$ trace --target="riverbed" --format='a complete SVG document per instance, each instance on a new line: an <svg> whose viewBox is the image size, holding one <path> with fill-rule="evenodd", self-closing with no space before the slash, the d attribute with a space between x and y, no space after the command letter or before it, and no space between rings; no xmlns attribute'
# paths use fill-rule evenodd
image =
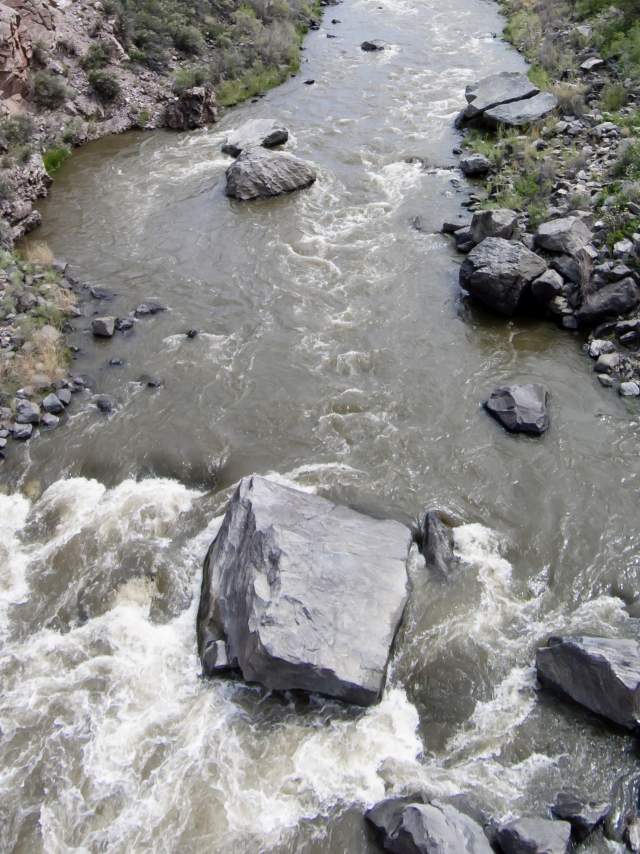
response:
<svg viewBox="0 0 640 854"><path fill-rule="evenodd" d="M258 101L235 108L212 128L187 134L137 133L102 140L76 152L57 176L39 234L82 282L114 292L113 300L88 303L71 339L81 349L73 368L118 402L110 417L76 399L66 425L23 446L4 464L0 512L0 850L22 852L377 852L361 812L386 794L419 788L440 798L463 793L498 818L544 810L563 786L602 799L618 773L635 765L632 740L535 690L534 650L549 634L572 631L634 638L638 631L638 407L599 387L578 338L541 321L503 320L460 300L457 254L439 226L462 215L469 188L456 170L454 121L467 83L495 70L522 70L524 61L495 35L502 27L495 4L481 0L352 0L326 10L322 28L307 37L300 74ZM447 585L416 568L413 593L381 704L364 712L322 699L266 696L254 686L199 679L194 623L203 558L236 480L254 470L366 511L411 523L427 507L444 508L457 523L458 575ZM256 117L275 117L291 130L288 150L316 164L320 177L311 189L275 200L241 204L224 196L224 173L231 160L219 150L228 130ZM507 381L541 381L550 390L552 427L542 439L509 436L481 410L493 387ZM89 313L124 315L149 299L168 307L105 343L92 340ZM358 45L364 39L385 39L386 51L366 54ZM583 851L615 851L596 836ZM144 374L163 381L159 388L148 387Z"/></svg>

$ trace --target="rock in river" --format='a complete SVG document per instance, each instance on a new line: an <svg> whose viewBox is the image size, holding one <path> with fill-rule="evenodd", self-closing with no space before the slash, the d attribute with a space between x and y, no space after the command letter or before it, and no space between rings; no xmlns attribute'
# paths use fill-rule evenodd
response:
<svg viewBox="0 0 640 854"><path fill-rule="evenodd" d="M176 98L166 105L164 118L166 126L172 129L180 131L190 130L203 127L207 124L216 122L218 113L214 90L208 86L196 86L185 90Z"/></svg>
<svg viewBox="0 0 640 854"><path fill-rule="evenodd" d="M596 827L602 823L609 812L611 806L605 802L598 802L585 801L570 792L559 792L551 811L555 817L570 823L574 837L578 842L583 841Z"/></svg>
<svg viewBox="0 0 640 854"><path fill-rule="evenodd" d="M540 681L589 709L621 726L634 730L638 727L640 712L640 643L635 640L580 636L574 637L550 637L547 646L538 649L536 657L537 670Z"/></svg>
<svg viewBox="0 0 640 854"><path fill-rule="evenodd" d="M114 336L116 325L116 318L111 316L95 317L91 323L92 332L94 336L99 337L110 338Z"/></svg>
<svg viewBox="0 0 640 854"><path fill-rule="evenodd" d="M544 818L532 817L526 817L508 823L500 828L496 835L496 841L502 854L567 854L570 848L571 825L565 821L556 821Z"/></svg>
<svg viewBox="0 0 640 854"><path fill-rule="evenodd" d="M470 153L460 158L460 166L461 170L466 177L477 177L485 175L490 171L492 165L490 160L482 154L476 153Z"/></svg>
<svg viewBox="0 0 640 854"><path fill-rule="evenodd" d="M442 578L448 578L456 562L454 551L454 540L452 528L443 521L439 513L433 509L427 512L421 525L421 550L428 568L435 570Z"/></svg>
<svg viewBox="0 0 640 854"><path fill-rule="evenodd" d="M226 171L226 192L228 196L243 200L272 197L308 187L316 181L316 173L310 164L286 152L270 152L260 148L254 148L241 153Z"/></svg>
<svg viewBox="0 0 640 854"><path fill-rule="evenodd" d="M541 92L530 98L500 105L485 111L482 117L485 123L492 126L502 125L509 127L519 127L528 125L545 117L557 107L558 101L555 95L548 92Z"/></svg>
<svg viewBox="0 0 640 854"><path fill-rule="evenodd" d="M284 486L255 475L242 479L231 500L219 533L210 548L205 561L198 618L198 649L206 674L208 647L225 637L229 664L239 667L245 679L273 690L299 689L324 694L364 706L377 702L383 689L390 650L405 607L408 593L407 559L411 543L411 532L399 522L373 519L322 498Z"/></svg>
<svg viewBox="0 0 640 854"><path fill-rule="evenodd" d="M437 801L425 804L406 798L384 800L366 813L366 819L380 835L384 848L397 854L491 854L492 849L482 828L478 823L449 804Z"/></svg>
<svg viewBox="0 0 640 854"><path fill-rule="evenodd" d="M549 417L547 409L548 394L540 384L523 384L503 387L494 390L484 405L487 411L507 429L511 432L521 432L536 435L541 435L549 428Z"/></svg>
<svg viewBox="0 0 640 854"><path fill-rule="evenodd" d="M513 315L516 311L531 282L543 273L547 267L545 261L521 244L496 237L491 237L484 240L471 251L460 267L460 284L471 296L497 311L508 316Z"/></svg>
<svg viewBox="0 0 640 854"><path fill-rule="evenodd" d="M229 134L222 147L223 152L236 157L245 149L256 147L272 148L286 143L289 136L288 130L273 120L267 119L254 119L246 122Z"/></svg>
<svg viewBox="0 0 640 854"><path fill-rule="evenodd" d="M383 40L377 39L371 40L366 40L361 43L361 49L366 52L370 52L383 51L385 48L385 44Z"/></svg>

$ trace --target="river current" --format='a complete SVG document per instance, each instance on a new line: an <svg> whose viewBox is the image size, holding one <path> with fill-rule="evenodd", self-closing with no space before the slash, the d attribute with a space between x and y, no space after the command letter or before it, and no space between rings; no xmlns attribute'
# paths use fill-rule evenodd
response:
<svg viewBox="0 0 640 854"><path fill-rule="evenodd" d="M357 854L378 851L361 818L364 809L389 793L418 789L443 797L463 793L500 817L544 810L562 786L605 798L614 777L635 763L632 740L535 690L535 645L560 631L638 636L638 409L597 384L577 338L541 321L501 320L461 301L457 282L459 259L439 230L442 220L458 217L469 189L455 168L453 123L466 84L492 71L522 69L522 59L497 37L502 25L495 4L484 0L350 0L326 11L321 30L307 37L301 73L257 102L230 111L213 128L183 135L156 132L103 140L76 152L57 177L39 234L83 282L115 291L113 302L88 304L73 339L81 349L74 367L120 404L111 417L74 402L68 425L14 451L3 467L0 510L0 850L16 852L323 852ZM411 523L425 507L445 508L458 523L455 543L462 567L447 585L415 566L413 594L381 704L363 711L324 700L266 696L254 686L200 679L195 646L195 617L202 561L234 483L253 470L376 514ZM253 117L275 117L291 129L290 151L317 164L320 178L310 190L271 201L239 204L224 197L226 131ZM480 402L502 381L542 381L551 392L552 429L540 440L509 436L483 413ZM96 345L88 332L90 312L125 314L149 298L165 303L169 311L141 320L130 333ZM376 55L359 50L362 39L383 38L390 48ZM597 836L582 851L617 851ZM157 390L138 380L145 372L164 380Z"/></svg>

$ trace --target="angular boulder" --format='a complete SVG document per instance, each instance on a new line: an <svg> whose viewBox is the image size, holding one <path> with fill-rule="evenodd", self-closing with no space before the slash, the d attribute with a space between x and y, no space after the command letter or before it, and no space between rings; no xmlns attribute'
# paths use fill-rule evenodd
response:
<svg viewBox="0 0 640 854"><path fill-rule="evenodd" d="M585 326L593 326L605 320L610 319L626 314L640 305L640 289L633 278L628 277L621 280L607 285L587 296L580 307L576 312L576 318L579 324Z"/></svg>
<svg viewBox="0 0 640 854"><path fill-rule="evenodd" d="M179 131L193 130L217 121L218 113L214 90L207 86L196 86L185 90L165 107L164 122L168 128Z"/></svg>
<svg viewBox="0 0 640 854"><path fill-rule="evenodd" d="M485 175L490 171L492 165L490 160L482 154L476 153L470 153L460 158L460 166L461 170L466 177L477 177Z"/></svg>
<svg viewBox="0 0 640 854"><path fill-rule="evenodd" d="M15 421L19 424L38 424L41 416L41 411L38 405L30 401L23 399L19 399L16 404L15 411Z"/></svg>
<svg viewBox="0 0 640 854"><path fill-rule="evenodd" d="M548 394L541 384L522 384L502 387L493 391L490 397L484 404L486 410L510 432L525 433L532 435L540 435L548 429L550 421L547 408Z"/></svg>
<svg viewBox="0 0 640 854"><path fill-rule="evenodd" d="M378 832L384 848L397 854L491 854L492 849L481 826L475 821L449 804L437 801L427 803L413 802L405 798L386 800L376 805L365 814L366 819Z"/></svg>
<svg viewBox="0 0 640 854"><path fill-rule="evenodd" d="M477 82L466 87L465 96L468 103L464 113L465 119L470 119L478 116L486 111L501 105L530 98L538 94L540 90L532 84L526 75L519 72L500 72L486 77Z"/></svg>
<svg viewBox="0 0 640 854"><path fill-rule="evenodd" d="M51 393L44 398L41 405L43 410L47 413L58 415L64 411L64 406L60 398L55 394Z"/></svg>
<svg viewBox="0 0 640 854"><path fill-rule="evenodd" d="M383 689L389 653L404 610L408 593L407 559L411 543L411 531L396 521L373 519L319 497L284 486L255 475L242 479L230 502L220 531L210 548L205 561L198 618L198 647L205 674L209 647L225 638L228 664L240 669L244 678L272 690L297 689L316 692L361 705L371 705L378 700Z"/></svg>
<svg viewBox="0 0 640 854"><path fill-rule="evenodd" d="M503 854L567 854L570 849L571 826L568 822L535 817L526 817L508 823L500 828L496 835L496 841Z"/></svg>
<svg viewBox="0 0 640 854"><path fill-rule="evenodd" d="M522 100L502 104L487 110L482 115L483 122L491 126L522 127L533 123L542 119L554 110L558 104L557 98L549 92L540 92L532 97Z"/></svg>
<svg viewBox="0 0 640 854"><path fill-rule="evenodd" d="M99 337L110 338L114 335L116 327L116 318L112 316L95 317L91 323L92 332L95 337Z"/></svg>
<svg viewBox="0 0 640 854"><path fill-rule="evenodd" d="M260 148L254 148L242 152L226 172L226 195L241 200L272 197L310 187L316 180L316 172L310 164L290 154L283 152L270 152Z"/></svg>
<svg viewBox="0 0 640 854"><path fill-rule="evenodd" d="M484 240L471 251L460 267L460 285L473 297L493 309L509 317L515 313L531 282L540 276L547 268L546 262L522 244L495 237L489 237Z"/></svg>
<svg viewBox="0 0 640 854"><path fill-rule="evenodd" d="M547 304L556 297L564 294L565 290L563 278L556 270L548 269L542 275L532 282L531 291L534 298L542 304Z"/></svg>
<svg viewBox="0 0 640 854"><path fill-rule="evenodd" d="M229 134L222 147L223 152L236 157L244 150L256 147L272 148L286 143L289 136L288 130L271 119L255 119L246 122Z"/></svg>
<svg viewBox="0 0 640 854"><path fill-rule="evenodd" d="M512 238L517 223L518 215L516 212L509 209L489 209L475 212L472 217L471 228L471 233L474 241L477 245L489 237L497 237L507 239Z"/></svg>
<svg viewBox="0 0 640 854"><path fill-rule="evenodd" d="M557 818L570 823L572 827L572 832L576 841L581 842L597 827L603 822L610 810L610 805L606 802L599 802L585 801L577 796L570 792L559 792L551 809L552 814Z"/></svg>
<svg viewBox="0 0 640 854"><path fill-rule="evenodd" d="M574 216L567 216L543 223L538 227L535 237L536 247L549 251L575 256L578 250L591 242L592 234L588 227L581 218Z"/></svg>
<svg viewBox="0 0 640 854"><path fill-rule="evenodd" d="M635 730L640 720L640 643L633 640L580 636L550 637L547 646L539 648L536 655L537 674L541 682L592 711L627 729Z"/></svg>

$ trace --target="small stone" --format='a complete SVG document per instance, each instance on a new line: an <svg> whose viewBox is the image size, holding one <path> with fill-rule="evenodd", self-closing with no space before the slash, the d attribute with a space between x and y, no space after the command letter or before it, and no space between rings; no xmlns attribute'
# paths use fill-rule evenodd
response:
<svg viewBox="0 0 640 854"><path fill-rule="evenodd" d="M108 365L110 367L123 367L126 363L124 359L119 357L114 357L109 360Z"/></svg>
<svg viewBox="0 0 640 854"><path fill-rule="evenodd" d="M192 339L198 336L199 332L197 329L189 329L186 333L186 337L190 339Z"/></svg>
<svg viewBox="0 0 640 854"><path fill-rule="evenodd" d="M308 79L304 81L304 85L310 86L315 84L315 80L313 79Z"/></svg>
<svg viewBox="0 0 640 854"><path fill-rule="evenodd" d="M619 369L623 362L623 357L617 352L603 353L597 360L594 369L597 373L610 373Z"/></svg>
<svg viewBox="0 0 640 854"><path fill-rule="evenodd" d="M114 334L116 326L117 318L110 316L108 316L93 318L91 325L93 335L97 337L111 338Z"/></svg>
<svg viewBox="0 0 640 854"><path fill-rule="evenodd" d="M620 384L618 391L621 396L631 397L635 397L640 396L640 386L637 382L633 381L627 381Z"/></svg>
<svg viewBox="0 0 640 854"><path fill-rule="evenodd" d="M55 415L59 414L64 411L64 405L58 396L53 393L44 398L41 405L45 412Z"/></svg>
<svg viewBox="0 0 640 854"><path fill-rule="evenodd" d="M588 346L588 354L593 358L599 358L600 355L616 352L616 348L612 341L605 339L593 339Z"/></svg>
<svg viewBox="0 0 640 854"><path fill-rule="evenodd" d="M68 406L71 401L71 391L67 388L60 388L57 394L58 399L62 402L64 406Z"/></svg>
<svg viewBox="0 0 640 854"><path fill-rule="evenodd" d="M154 315L158 313L166 311L167 307L155 301L146 301L137 306L135 310L136 316Z"/></svg>
<svg viewBox="0 0 640 854"><path fill-rule="evenodd" d="M117 319L116 323L116 327L118 331L127 331L131 329L134 325L136 321L135 318L130 315L124 318Z"/></svg>
<svg viewBox="0 0 640 854"><path fill-rule="evenodd" d="M366 52L372 52L381 51L385 49L385 42L379 39L375 39L373 40L366 40L361 43L361 49Z"/></svg>
<svg viewBox="0 0 640 854"><path fill-rule="evenodd" d="M607 374L602 373L597 375L597 378L601 385L608 388L612 387L615 383L613 378Z"/></svg>

